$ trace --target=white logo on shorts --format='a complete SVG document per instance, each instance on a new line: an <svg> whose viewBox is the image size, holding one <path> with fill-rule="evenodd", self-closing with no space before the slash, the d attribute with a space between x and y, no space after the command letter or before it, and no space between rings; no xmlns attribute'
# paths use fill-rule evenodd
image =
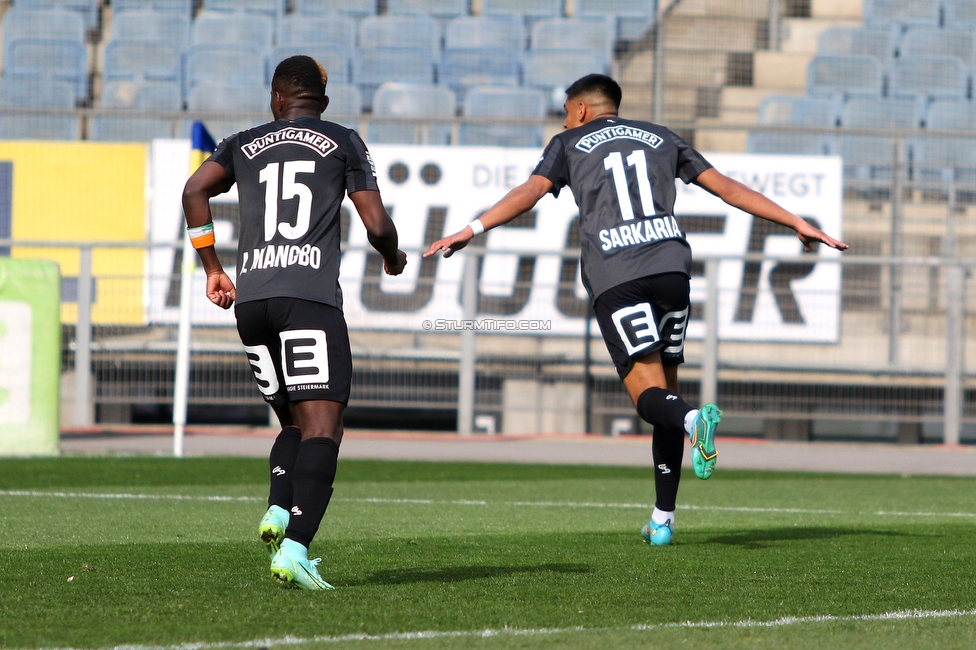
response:
<svg viewBox="0 0 976 650"><path fill-rule="evenodd" d="M621 339L626 347L628 355L631 356L651 346L660 340L658 329L650 304L646 302L617 310L611 316Z"/></svg>

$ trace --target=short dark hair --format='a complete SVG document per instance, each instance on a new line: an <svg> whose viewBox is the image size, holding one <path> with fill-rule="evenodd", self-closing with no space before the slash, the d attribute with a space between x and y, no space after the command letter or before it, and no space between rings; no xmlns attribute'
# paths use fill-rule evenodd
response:
<svg viewBox="0 0 976 650"><path fill-rule="evenodd" d="M283 92L287 89L301 91L317 98L324 96L327 79L324 70L317 61L306 55L297 55L285 59L277 65L272 80L272 89Z"/></svg>
<svg viewBox="0 0 976 650"><path fill-rule="evenodd" d="M598 94L610 102L615 109L619 109L622 97L622 90L618 83L609 76L601 74L589 74L577 80L566 89L567 99L572 99L587 94Z"/></svg>

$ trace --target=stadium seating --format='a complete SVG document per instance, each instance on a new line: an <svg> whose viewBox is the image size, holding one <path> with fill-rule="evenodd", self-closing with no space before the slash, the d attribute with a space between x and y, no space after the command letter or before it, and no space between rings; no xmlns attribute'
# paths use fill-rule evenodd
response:
<svg viewBox="0 0 976 650"><path fill-rule="evenodd" d="M606 19L610 20L615 33L615 37L624 41L633 41L641 38L654 23L657 12L657 2L650 0L575 0L575 15L580 18L587 19Z"/></svg>
<svg viewBox="0 0 976 650"><path fill-rule="evenodd" d="M364 18L359 26L359 47L363 50L382 48L426 48L432 53L439 50L441 41L440 28L437 22L429 16L417 15L384 15Z"/></svg>
<svg viewBox="0 0 976 650"><path fill-rule="evenodd" d="M89 30L96 28L98 23L98 12L99 0L16 0L15 6L19 9L46 9L65 10L74 12L78 14L82 17L85 28Z"/></svg>
<svg viewBox="0 0 976 650"><path fill-rule="evenodd" d="M274 33L274 20L266 16L253 14L234 13L203 12L196 17L191 28L191 42L193 46L214 45L245 46L255 48L269 48L273 45Z"/></svg>
<svg viewBox="0 0 976 650"><path fill-rule="evenodd" d="M562 16L563 0L482 0L482 15L509 14L519 15L529 19L536 19Z"/></svg>
<svg viewBox="0 0 976 650"><path fill-rule="evenodd" d="M3 73L5 77L27 78L45 76L55 80L68 82L75 85L77 101L87 100L88 64L87 49L83 44L71 41L19 39L5 45L4 52Z"/></svg>
<svg viewBox="0 0 976 650"><path fill-rule="evenodd" d="M352 61L352 81L361 89L365 106L371 106L373 94L381 84L395 81L414 84L431 84L434 80L434 58L429 48L420 48L383 48L358 50Z"/></svg>
<svg viewBox="0 0 976 650"><path fill-rule="evenodd" d="M113 13L113 18L127 11L152 11L177 13L188 18L192 15L192 0L112 0L111 4Z"/></svg>
<svg viewBox="0 0 976 650"><path fill-rule="evenodd" d="M879 136L853 135L841 132L837 135L831 152L843 156L845 177L856 180L891 180L892 176L896 138ZM845 127L866 129L914 129L920 126L919 103L912 99L855 97L845 102L841 116L841 125Z"/></svg>
<svg viewBox="0 0 976 650"><path fill-rule="evenodd" d="M499 15L497 16L463 17L450 21L445 28L445 49L490 48L503 48L520 52L526 48L526 38L523 22L515 15Z"/></svg>
<svg viewBox="0 0 976 650"><path fill-rule="evenodd" d="M541 123L546 115L546 96L539 91L521 88L495 87L476 87L469 91L464 102L464 115L469 118L512 120L535 120ZM538 147L542 145L543 131L541 124L510 124L496 123L492 124L462 123L459 132L459 143L463 145L474 145L520 147Z"/></svg>
<svg viewBox="0 0 976 650"><path fill-rule="evenodd" d="M376 92L373 102L373 120L369 123L368 140L373 143L406 144L420 143L433 144L449 144L451 139L452 121L455 116L457 101L453 93L442 86L396 83L388 83L382 85ZM411 118L426 118L417 123L376 119L384 117ZM446 122L438 123L430 120L438 117L445 118Z"/></svg>
<svg viewBox="0 0 976 650"><path fill-rule="evenodd" d="M34 76L21 79L0 78L0 109L12 108L33 109L71 109L75 107L76 84L56 80L43 76ZM79 118L74 115L38 115L30 113L20 114L0 113L0 139L14 139L77 140L80 135Z"/></svg>
<svg viewBox="0 0 976 650"><path fill-rule="evenodd" d="M356 24L351 18L337 14L308 16L292 14L278 20L276 45L280 47L291 46L311 46L334 49L346 53L347 58L356 48Z"/></svg>
<svg viewBox="0 0 976 650"><path fill-rule="evenodd" d="M275 17L284 13L284 0L204 0L203 5L203 11L234 12L242 12L252 14L257 14Z"/></svg>
<svg viewBox="0 0 976 650"><path fill-rule="evenodd" d="M208 129L215 138L219 139L245 129L271 121L272 117L269 108L270 90L262 84L234 83L210 83L204 82L196 85L191 89L187 98L187 111L218 114L226 117L205 118L205 123ZM193 120L188 120L184 127L188 133ZM232 118L234 114L252 114Z"/></svg>
<svg viewBox="0 0 976 650"><path fill-rule="evenodd" d="M601 69L605 69L613 60L614 37L610 25L604 20L555 19L543 19L534 24L531 35L531 47L533 51L552 50L575 50L600 53L604 58Z"/></svg>
<svg viewBox="0 0 976 650"><path fill-rule="evenodd" d="M268 60L268 80L272 78L276 66L285 59L297 55L304 55L312 57L325 68L330 81L343 84L349 83L350 62L349 55L345 52L324 47L302 46L275 47Z"/></svg>
<svg viewBox="0 0 976 650"><path fill-rule="evenodd" d="M265 85L265 75L268 53L258 48L245 46L194 46L187 55L186 62L185 89L188 91L198 83L213 84L234 84Z"/></svg>
<svg viewBox="0 0 976 650"><path fill-rule="evenodd" d="M103 75L106 80L132 79L141 78L149 80L181 82L182 54L172 45L161 42L112 41L105 47Z"/></svg>
<svg viewBox="0 0 976 650"><path fill-rule="evenodd" d="M944 4L946 14L945 19L946 26L951 26L957 29L969 29L976 28L976 0L947 0Z"/></svg>
<svg viewBox="0 0 976 650"><path fill-rule="evenodd" d="M967 71L959 60L950 58L919 57L898 59L893 68L890 94L897 96L905 96L931 99L936 98L963 98L967 92Z"/></svg>
<svg viewBox="0 0 976 650"><path fill-rule="evenodd" d="M9 10L3 15L2 34L5 56L11 44L19 40L27 39L67 41L81 44L85 44L85 26L83 18L79 13L61 9L23 9L18 6Z"/></svg>
<svg viewBox="0 0 976 650"><path fill-rule="evenodd" d="M883 87L882 69L878 61L872 57L862 56L832 56L818 55L811 60L808 66L807 83L807 92L812 95L856 95L881 96Z"/></svg>
<svg viewBox="0 0 976 650"><path fill-rule="evenodd" d="M361 92L355 85L334 83L330 80L326 89L329 100L329 104L324 114L323 119L334 121L350 128L359 129L359 121L357 117L361 114L363 101Z"/></svg>
<svg viewBox="0 0 976 650"><path fill-rule="evenodd" d="M908 29L902 37L899 52L901 58L933 57L940 58L956 58L965 66L969 66L973 60L974 52L974 40L972 32L967 29L942 29L930 27L913 27Z"/></svg>
<svg viewBox="0 0 976 650"><path fill-rule="evenodd" d="M885 62L893 58L895 53L896 33L891 27L884 26L875 28L861 27L835 27L824 30L818 37L817 54L832 56L866 56L873 57L880 62Z"/></svg>
<svg viewBox="0 0 976 650"><path fill-rule="evenodd" d="M536 88L547 92L550 97L550 111L561 112L565 99L565 88L574 81L587 74L598 72L606 72L603 54L590 51L568 50L544 50L539 52L529 51L524 58L524 85L531 88Z"/></svg>
<svg viewBox="0 0 976 650"><path fill-rule="evenodd" d="M939 136L931 135L917 139L913 146L915 173L915 179L925 182L942 182L961 181L971 185L976 183L976 137L968 135ZM976 116L972 102L960 100L940 100L932 103L928 109L927 125L928 129L938 131L976 131Z"/></svg>
<svg viewBox="0 0 976 650"><path fill-rule="evenodd" d="M940 26L940 0L864 0L863 14L865 25L886 25L895 24Z"/></svg>
<svg viewBox="0 0 976 650"><path fill-rule="evenodd" d="M387 12L391 14L417 14L428 15L438 19L449 19L466 15L468 11L468 0L387 0Z"/></svg>
<svg viewBox="0 0 976 650"><path fill-rule="evenodd" d="M438 66L438 83L448 86L457 96L459 101L463 101L466 93L470 87L481 85L518 86L520 81L520 58L516 52L497 48L481 48L477 49L451 49L445 50Z"/></svg>
<svg viewBox="0 0 976 650"><path fill-rule="evenodd" d="M125 11L112 17L110 42L127 41L157 42L165 43L175 47L181 52L186 51L189 47L190 21L188 16L175 12L167 11L142 10L138 11Z"/></svg>
<svg viewBox="0 0 976 650"><path fill-rule="evenodd" d="M182 102L180 98L180 85L176 82L162 82L140 83L128 80L108 81L103 88L100 100L100 107L104 109L142 111L182 111ZM104 141L147 141L157 138L172 137L172 120L164 117L113 115L97 115L92 118L90 125L90 139Z"/></svg>
<svg viewBox="0 0 976 650"><path fill-rule="evenodd" d="M796 96L770 96L763 101L759 111L758 120L761 125L787 125L830 128L836 126L840 119L840 102L833 98ZM758 130L748 133L748 151L755 153L768 153L822 155L828 153L831 138L829 133Z"/></svg>
<svg viewBox="0 0 976 650"><path fill-rule="evenodd" d="M377 4L375 0L293 0L295 12L302 15L316 15L334 13L339 13L359 18L377 14Z"/></svg>

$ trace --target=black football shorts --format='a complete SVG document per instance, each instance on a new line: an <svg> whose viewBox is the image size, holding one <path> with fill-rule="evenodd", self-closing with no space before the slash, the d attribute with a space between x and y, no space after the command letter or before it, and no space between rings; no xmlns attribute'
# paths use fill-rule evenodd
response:
<svg viewBox="0 0 976 650"><path fill-rule="evenodd" d="M639 278L611 288L599 295L594 304L595 314L608 350L621 379L629 373L635 360L660 351L663 365L675 366L684 362L684 342L689 315L690 297L690 280L683 273L668 273Z"/></svg>
<svg viewBox="0 0 976 650"><path fill-rule="evenodd" d="M352 371L351 353L347 328L342 312L334 306L295 298L271 298L237 304L235 308L238 330L258 388L266 402L279 406L294 402L310 400L327 400L348 403Z"/></svg>

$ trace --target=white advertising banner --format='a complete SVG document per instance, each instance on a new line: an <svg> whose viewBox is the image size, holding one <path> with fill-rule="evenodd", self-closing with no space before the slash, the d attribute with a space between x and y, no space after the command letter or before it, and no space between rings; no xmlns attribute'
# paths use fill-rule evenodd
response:
<svg viewBox="0 0 976 650"><path fill-rule="evenodd" d="M420 255L430 242L458 230L527 178L542 152L535 149L374 145L369 148L375 162L383 198L398 228L401 246L408 254L408 265L401 277L384 276L380 257L369 250L365 230L348 198L343 205L343 237L351 249L343 255L341 274L345 316L351 329L434 331L453 331L462 327L461 286L463 255L422 259ZM477 330L485 331L579 336L583 334L586 295L579 278L578 260L560 254L573 244L578 209L567 189L558 198L544 197L533 212L478 239L488 249L479 273ZM821 245L810 261L749 263L725 260L720 263L719 337L726 340L815 342L836 342L839 338L841 265L828 262L840 254ZM841 165L840 158L730 154L705 154L717 169L762 193L837 237L841 237ZM797 237L729 206L700 188L679 183L675 211L697 258L762 253L769 256L793 257L802 252ZM156 141L152 149L153 201L151 232L154 242L174 243L181 233L180 193L188 171L189 142ZM150 321L176 323L179 308L168 276L178 267L175 251L156 248L150 255L151 274ZM198 269L195 284L194 321L203 324L233 324L233 315L210 305L203 294L204 276ZM215 229L218 243L234 240L237 232L229 210L216 210ZM704 278L692 280L692 303L702 303L705 293ZM693 320L689 327L689 338L703 337L703 323ZM237 204L236 188L213 201ZM235 270L225 262L226 271L233 277Z"/></svg>

